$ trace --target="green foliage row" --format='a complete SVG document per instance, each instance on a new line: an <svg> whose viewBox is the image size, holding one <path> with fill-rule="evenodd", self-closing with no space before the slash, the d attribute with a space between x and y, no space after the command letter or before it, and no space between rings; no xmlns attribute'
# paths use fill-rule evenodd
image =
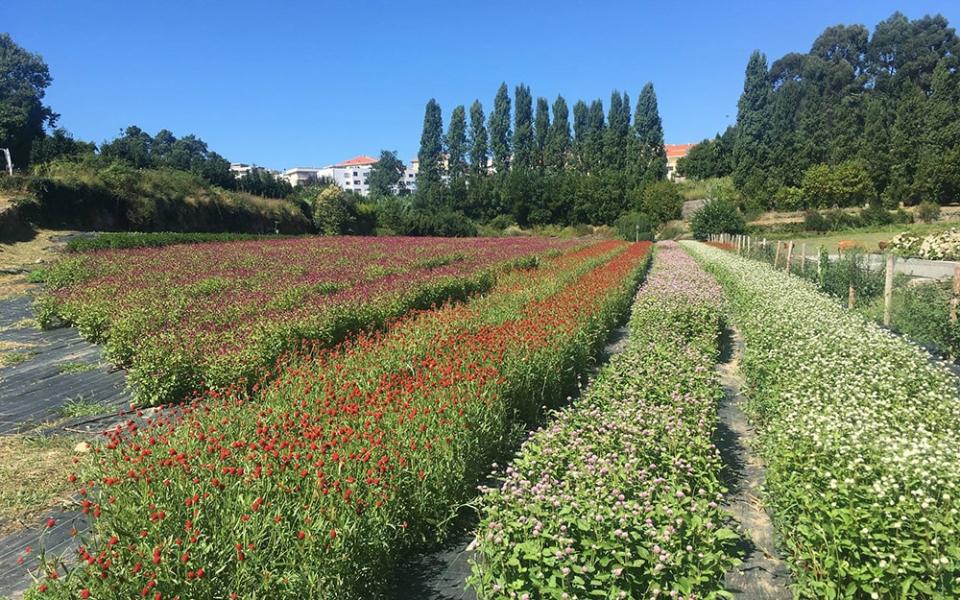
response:
<svg viewBox="0 0 960 600"><path fill-rule="evenodd" d="M88 236L82 236L71 238L67 244L67 252L82 252L95 250L129 248L152 247L159 247L176 244L185 244L247 240L266 239L277 237L272 235L225 233L143 232L106 232Z"/></svg>
<svg viewBox="0 0 960 600"><path fill-rule="evenodd" d="M15 183L26 190L16 201L25 219L41 226L107 230L219 232L275 233L305 233L312 229L308 219L296 204L283 200L271 200L215 187L190 172L171 169L136 169L125 162L94 156L86 156L78 159L61 159L38 166L31 176L18 178Z"/></svg>
<svg viewBox="0 0 960 600"><path fill-rule="evenodd" d="M956 378L924 351L846 309L808 283L736 255L700 244L689 247L725 287L747 347L741 368L749 385L748 411L759 427L761 453L768 471L763 501L770 510L793 573L797 598L956 598L960 592L960 537L957 532L960 509L960 402Z"/></svg>

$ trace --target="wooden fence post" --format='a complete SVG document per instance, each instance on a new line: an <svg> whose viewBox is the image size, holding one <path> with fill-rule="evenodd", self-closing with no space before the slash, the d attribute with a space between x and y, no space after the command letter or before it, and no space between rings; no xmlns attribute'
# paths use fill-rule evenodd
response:
<svg viewBox="0 0 960 600"><path fill-rule="evenodd" d="M778 240L777 242L774 259L773 264L773 268L777 268L781 251L782 242Z"/></svg>
<svg viewBox="0 0 960 600"><path fill-rule="evenodd" d="M749 259L750 256L751 250L751 244L752 238L749 236L747 236L746 241L746 255Z"/></svg>
<svg viewBox="0 0 960 600"><path fill-rule="evenodd" d="M848 309L852 309L855 307L856 299L856 292L854 287L851 282L848 289Z"/></svg>
<svg viewBox="0 0 960 600"><path fill-rule="evenodd" d="M950 317L951 323L957 324L958 318L958 306L960 306L960 265L956 265L954 270L953 285L953 292L951 300Z"/></svg>
<svg viewBox="0 0 960 600"><path fill-rule="evenodd" d="M884 302L883 325L889 327L891 323L892 309L892 291L893 287L895 256L889 252L886 257L884 293Z"/></svg>
<svg viewBox="0 0 960 600"><path fill-rule="evenodd" d="M805 273L806 269L806 244L801 242L800 253L801 269L801 273Z"/></svg>
<svg viewBox="0 0 960 600"><path fill-rule="evenodd" d="M785 271L789 274L791 270L792 253L794 244L793 240L786 243L787 250L786 248L786 258Z"/></svg>

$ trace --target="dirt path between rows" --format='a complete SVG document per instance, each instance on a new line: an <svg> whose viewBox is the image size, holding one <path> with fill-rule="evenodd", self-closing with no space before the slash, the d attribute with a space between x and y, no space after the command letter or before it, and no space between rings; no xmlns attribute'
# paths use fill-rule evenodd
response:
<svg viewBox="0 0 960 600"><path fill-rule="evenodd" d="M741 549L744 555L742 563L727 573L725 579L726 589L737 598L753 600L789 600L793 597L788 587L791 580L787 568L777 553L773 526L761 500L765 476L764 464L753 449L757 435L741 408L745 399L741 391L743 381L739 371L739 365L743 355L743 342L737 330L728 329L724 332L721 359L716 367L726 394L718 409L720 421L717 432L717 445L725 462L726 470L724 478L729 491L726 500L726 508L740 525L743 538Z"/></svg>

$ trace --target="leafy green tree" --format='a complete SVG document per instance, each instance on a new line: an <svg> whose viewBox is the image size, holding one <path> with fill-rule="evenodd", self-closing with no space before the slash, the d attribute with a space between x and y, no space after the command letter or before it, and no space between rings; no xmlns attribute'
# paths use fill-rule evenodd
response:
<svg viewBox="0 0 960 600"><path fill-rule="evenodd" d="M534 141L532 116L532 98L529 87L521 84L515 88L515 124L513 138L513 168L522 171L529 171L534 165Z"/></svg>
<svg viewBox="0 0 960 600"><path fill-rule="evenodd" d="M568 106L564 98L558 95L552 107L553 119L550 128L547 144L544 151L544 164L547 170L555 172L563 171L567 164L571 143Z"/></svg>
<svg viewBox="0 0 960 600"><path fill-rule="evenodd" d="M463 105L459 105L452 110L447 136L447 169L451 179L459 179L465 176L467 172L466 154L467 150L465 109Z"/></svg>
<svg viewBox="0 0 960 600"><path fill-rule="evenodd" d="M861 161L851 160L836 166L822 164L811 167L804 174L801 188L803 197L817 207L841 207L862 206L876 200L876 191L865 166Z"/></svg>
<svg viewBox="0 0 960 600"><path fill-rule="evenodd" d="M709 235L722 233L735 234L743 233L745 229L745 221L736 204L727 200L714 199L709 201L692 216L691 223L691 230L695 237L701 240L706 239Z"/></svg>
<svg viewBox="0 0 960 600"><path fill-rule="evenodd" d="M35 165L61 158L95 154L96 150L96 144L75 140L65 129L57 128L51 133L34 141L31 151L30 163Z"/></svg>
<svg viewBox="0 0 960 600"><path fill-rule="evenodd" d="M634 132L632 158L635 162L631 172L632 176L644 182L651 182L665 179L667 172L667 167L662 122L659 113L656 95L652 83L647 82L642 89L637 103L634 119Z"/></svg>
<svg viewBox="0 0 960 600"><path fill-rule="evenodd" d="M661 180L644 186L635 201L634 209L647 215L657 223L663 223L680 218L683 198L677 185L671 181Z"/></svg>
<svg viewBox="0 0 960 600"><path fill-rule="evenodd" d="M10 148L12 162L19 167L25 167L30 157L33 143L44 136L46 127L54 127L59 116L43 103L46 89L52 81L48 67L40 56L26 50L14 42L10 35L3 32L0 36L0 147Z"/></svg>
<svg viewBox="0 0 960 600"><path fill-rule="evenodd" d="M511 105L507 85L502 83L495 97L493 113L491 113L489 127L490 143L493 159L493 166L497 173L505 173L509 171L511 159L511 147L510 143L511 137Z"/></svg>
<svg viewBox="0 0 960 600"><path fill-rule="evenodd" d="M384 197L403 193L405 189L403 176L406 167L395 151L382 150L378 162L372 166L368 176L369 194L374 197Z"/></svg>
<svg viewBox="0 0 960 600"><path fill-rule="evenodd" d="M538 97L536 105L536 110L534 124L535 154L535 163L539 170L543 170L546 165L545 158L550 137L551 132L550 125L550 108L547 100L542 97Z"/></svg>
<svg viewBox="0 0 960 600"><path fill-rule="evenodd" d="M479 177L487 175L488 153L488 136L485 124L485 117L482 105L479 100L475 100L471 107L470 114L470 132L469 136L470 154L470 167L473 175Z"/></svg>
<svg viewBox="0 0 960 600"><path fill-rule="evenodd" d="M122 135L109 142L102 144L100 148L101 155L125 161L138 168L148 168L154 166L152 161L151 150L153 139L148 133L136 126L130 126L122 131Z"/></svg>
<svg viewBox="0 0 960 600"><path fill-rule="evenodd" d="M436 100L431 98L426 105L419 151L418 156L419 164L417 176L418 195L427 198L438 192L437 188L442 186L443 165L443 130L441 109Z"/></svg>

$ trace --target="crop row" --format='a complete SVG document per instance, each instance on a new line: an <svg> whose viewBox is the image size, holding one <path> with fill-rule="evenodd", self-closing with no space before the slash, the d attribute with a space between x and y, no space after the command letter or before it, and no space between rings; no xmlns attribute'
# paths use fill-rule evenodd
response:
<svg viewBox="0 0 960 600"><path fill-rule="evenodd" d="M104 344L108 360L129 370L128 378L139 406L181 400L187 392L202 386L222 388L243 379L253 380L283 352L301 339L312 339L330 346L359 329L376 328L412 309L421 309L490 289L499 270L534 264L539 256L571 247L571 243L542 239L474 240L387 238L280 238L267 240L198 244L91 252L62 261L45 275L52 292L39 300L37 307L38 320L46 326L61 320L76 326L83 337Z"/></svg>
<svg viewBox="0 0 960 600"><path fill-rule="evenodd" d="M747 345L743 369L749 388L749 412L759 423L762 455L767 465L766 500L791 563L798 596L814 598L955 598L960 596L960 406L956 377L923 351L835 303L810 284L750 260L698 244L689 247L726 288Z"/></svg>
<svg viewBox="0 0 960 600"><path fill-rule="evenodd" d="M602 370L581 399L558 413L552 422L532 435L505 471L502 487L487 489L482 502L484 516L478 528L472 583L481 598L701 598L715 596L722 587L723 573L734 564L730 544L738 535L728 528L722 508L721 459L712 439L717 420L717 403L723 392L714 370L722 318L723 295L719 285L673 242L659 245L652 274L639 291L633 307L627 348Z"/></svg>
<svg viewBox="0 0 960 600"><path fill-rule="evenodd" d="M160 594L162 598L288 597L353 598L384 593L400 555L438 538L458 503L466 500L496 454L515 442L520 431L577 386L578 376L589 367L611 328L627 309L636 282L646 264L649 245L605 241L546 261L538 269L515 271L500 278L491 293L464 303L412 314L379 333L363 333L329 350L311 344L281 359L275 371L248 392L244 389L210 390L187 406L168 408L147 426L114 435L105 449L97 453L95 475L80 477L85 512L94 517L94 532L81 551L79 567L54 579L45 574L46 593L60 598L87 591L94 599Z"/></svg>

